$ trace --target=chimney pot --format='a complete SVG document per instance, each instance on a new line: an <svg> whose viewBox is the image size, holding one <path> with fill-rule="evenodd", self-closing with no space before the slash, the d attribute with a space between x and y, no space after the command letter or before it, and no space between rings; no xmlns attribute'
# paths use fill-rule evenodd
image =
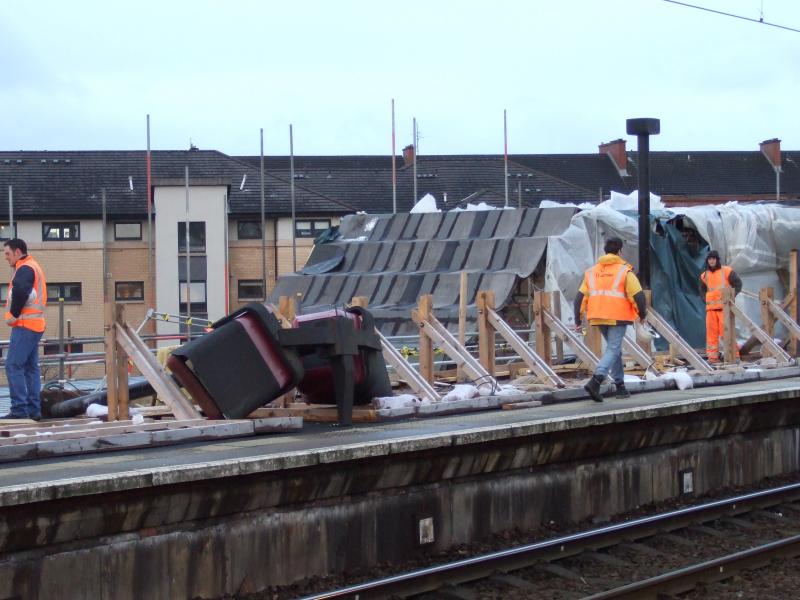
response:
<svg viewBox="0 0 800 600"><path fill-rule="evenodd" d="M770 163L775 169L781 169L781 153L780 144L781 140L777 138L773 138L773 139L762 141L759 146L761 151Z"/></svg>
<svg viewBox="0 0 800 600"><path fill-rule="evenodd" d="M415 145L411 144L403 148L403 154L404 166L407 167L413 166L415 159Z"/></svg>
<svg viewBox="0 0 800 600"><path fill-rule="evenodd" d="M617 139L610 142L599 144L599 153L608 155L610 157L620 176L625 177L628 175L627 170L627 162L626 141L623 139Z"/></svg>

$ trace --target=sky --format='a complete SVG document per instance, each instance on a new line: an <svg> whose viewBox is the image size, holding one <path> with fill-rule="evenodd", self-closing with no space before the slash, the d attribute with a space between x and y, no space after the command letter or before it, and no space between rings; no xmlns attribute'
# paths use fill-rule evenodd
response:
<svg viewBox="0 0 800 600"><path fill-rule="evenodd" d="M260 127L264 130L265 154L289 154L289 124L293 125L296 155L391 154L391 100L395 99L396 151L413 142L412 119L418 120L420 154L497 154L503 152L503 110L507 110L509 153L593 153L600 143L622 138L635 150L635 137L625 135L626 118L652 117L661 119L661 134L651 140L651 150L757 150L759 141L779 137L784 149L800 150L800 33L655 0L462 0L340 1L306 0L302 2L143 0L136 2L0 2L0 150L142 150L146 144L146 115L150 113L152 149L215 149L233 155L258 155ZM800 29L800 3L796 0L686 0L698 5Z"/></svg>

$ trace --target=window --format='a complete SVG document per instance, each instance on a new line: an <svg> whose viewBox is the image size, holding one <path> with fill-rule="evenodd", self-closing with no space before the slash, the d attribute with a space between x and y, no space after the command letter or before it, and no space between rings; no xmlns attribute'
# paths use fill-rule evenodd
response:
<svg viewBox="0 0 800 600"><path fill-rule="evenodd" d="M238 298L241 300L263 300L263 291L262 280L238 280Z"/></svg>
<svg viewBox="0 0 800 600"><path fill-rule="evenodd" d="M142 231L141 222L118 222L114 224L114 232L115 240L142 240Z"/></svg>
<svg viewBox="0 0 800 600"><path fill-rule="evenodd" d="M125 302L144 301L143 282L141 281L121 281L115 283L115 297L116 301Z"/></svg>
<svg viewBox="0 0 800 600"><path fill-rule="evenodd" d="M237 221L237 236L239 240L261 239L262 233L261 222L254 220L248 220L244 221Z"/></svg>
<svg viewBox="0 0 800 600"><path fill-rule="evenodd" d="M206 281L192 281L188 291L190 298L192 312L196 317L198 312L206 312L207 308ZM186 282L180 281L180 306L179 310L184 315L187 311L187 289Z"/></svg>
<svg viewBox="0 0 800 600"><path fill-rule="evenodd" d="M64 352L72 354L80 353L84 353L83 343L70 342L65 340L64 345ZM59 342L53 343L44 343L43 346L44 355L55 355L59 354Z"/></svg>
<svg viewBox="0 0 800 600"><path fill-rule="evenodd" d="M0 240L8 240L12 239L16 237L16 225L12 226L7 224L0 224Z"/></svg>
<svg viewBox="0 0 800 600"><path fill-rule="evenodd" d="M80 241L80 222L44 222L42 225L42 241Z"/></svg>
<svg viewBox="0 0 800 600"><path fill-rule="evenodd" d="M82 284L78 282L58 283L47 282L47 289L48 302L58 302L59 298L63 298L66 303L80 303L82 300Z"/></svg>
<svg viewBox="0 0 800 600"><path fill-rule="evenodd" d="M205 252L206 246L205 247L206 239L205 222L190 222L189 233L190 252ZM179 252L186 252L186 221L178 222L178 246Z"/></svg>
<svg viewBox="0 0 800 600"><path fill-rule="evenodd" d="M0 284L0 302L4 303L6 302L8 297L9 285L7 284Z"/></svg>
<svg viewBox="0 0 800 600"><path fill-rule="evenodd" d="M331 224L330 219L321 219L319 220L299 220L295 221L296 229L296 237L309 238L315 238L320 234L330 228Z"/></svg>

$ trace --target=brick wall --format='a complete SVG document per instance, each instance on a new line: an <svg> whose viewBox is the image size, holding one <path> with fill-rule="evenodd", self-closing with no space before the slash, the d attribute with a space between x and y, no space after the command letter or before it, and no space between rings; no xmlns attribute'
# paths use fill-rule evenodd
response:
<svg viewBox="0 0 800 600"><path fill-rule="evenodd" d="M250 302L250 300L240 300L238 296L238 281L242 279L260 280L262 275L261 244L260 240L230 241L229 258L230 296L230 306L232 311ZM280 274L293 272L291 240L280 240L278 247L278 268ZM266 247L267 295L270 294L275 285L275 247L269 240ZM298 268L302 268L309 256L313 247L313 240L297 240L296 250Z"/></svg>

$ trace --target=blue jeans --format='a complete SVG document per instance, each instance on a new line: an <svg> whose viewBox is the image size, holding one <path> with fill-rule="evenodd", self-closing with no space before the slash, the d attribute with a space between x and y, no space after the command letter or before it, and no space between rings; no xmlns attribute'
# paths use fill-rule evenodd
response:
<svg viewBox="0 0 800 600"><path fill-rule="evenodd" d="M624 371L622 359L622 345L626 330L627 325L600 325L600 331L606 342L606 348L594 374L599 378L604 379L610 373L616 385L624 385Z"/></svg>
<svg viewBox="0 0 800 600"><path fill-rule="evenodd" d="M10 344L6 359L6 372L9 385L11 401L11 414L15 416L41 417L40 398L41 384L38 351L38 345L43 333L34 332L24 327L11 327Z"/></svg>

